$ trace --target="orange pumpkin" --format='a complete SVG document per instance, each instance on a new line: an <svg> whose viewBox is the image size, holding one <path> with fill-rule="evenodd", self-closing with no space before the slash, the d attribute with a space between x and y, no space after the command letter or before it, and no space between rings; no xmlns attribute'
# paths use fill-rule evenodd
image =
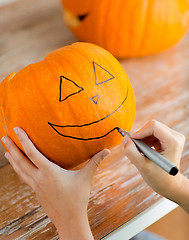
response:
<svg viewBox="0 0 189 240"><path fill-rule="evenodd" d="M86 43L75 43L75 44L61 48L48 54L43 61L29 65L18 73L9 75L0 85L0 136L9 135L22 150L22 148L13 131L14 126L19 126L25 130L39 151L43 153L49 159L66 168L71 168L85 161L93 155L104 148L111 148L121 143L122 138L115 128L120 127L129 131L131 128L134 120L135 110L134 94L128 77L118 61L107 51L95 45Z"/></svg>
<svg viewBox="0 0 189 240"><path fill-rule="evenodd" d="M187 31L189 24L189 0L153 0L148 1L144 0L68 0L62 0L64 7L64 19L71 30L80 40L95 43L111 52L114 55L118 57L128 57L141 56L158 53L176 44L184 35Z"/></svg>

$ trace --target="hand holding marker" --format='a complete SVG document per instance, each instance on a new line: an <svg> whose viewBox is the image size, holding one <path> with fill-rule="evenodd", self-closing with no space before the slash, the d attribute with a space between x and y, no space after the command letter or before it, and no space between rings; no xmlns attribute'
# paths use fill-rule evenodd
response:
<svg viewBox="0 0 189 240"><path fill-rule="evenodd" d="M137 147L139 151L145 155L145 156L156 164L165 171L171 175L175 176L178 172L178 168L170 161L166 158L156 151L154 150L142 141L143 140L135 139L131 138L129 132L125 131L120 128L117 128L118 132L124 137L126 136L130 137Z"/></svg>

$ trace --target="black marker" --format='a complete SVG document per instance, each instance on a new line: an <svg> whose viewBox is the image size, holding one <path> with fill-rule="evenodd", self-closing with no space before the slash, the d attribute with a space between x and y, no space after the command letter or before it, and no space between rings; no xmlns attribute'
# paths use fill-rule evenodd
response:
<svg viewBox="0 0 189 240"><path fill-rule="evenodd" d="M124 137L126 136L130 137L135 144L139 150L141 152L149 159L159 166L161 168L171 175L175 176L178 172L179 171L177 167L170 161L163 156L161 154L154 150L142 141L143 140L135 139L131 138L129 132L125 131L120 128L117 128L118 132Z"/></svg>

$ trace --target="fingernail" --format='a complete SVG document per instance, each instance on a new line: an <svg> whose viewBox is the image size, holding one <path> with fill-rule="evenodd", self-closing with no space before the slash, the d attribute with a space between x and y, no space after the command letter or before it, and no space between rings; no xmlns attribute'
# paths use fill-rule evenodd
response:
<svg viewBox="0 0 189 240"><path fill-rule="evenodd" d="M1 139L3 143L6 143L6 137L4 135Z"/></svg>
<svg viewBox="0 0 189 240"><path fill-rule="evenodd" d="M102 158L103 160L108 154L109 156L109 152L105 151L104 153L103 151Z"/></svg>
<svg viewBox="0 0 189 240"><path fill-rule="evenodd" d="M18 128L16 127L13 129L16 134L18 134Z"/></svg>
<svg viewBox="0 0 189 240"><path fill-rule="evenodd" d="M7 151L4 156L6 157L7 160L9 157L9 155Z"/></svg>

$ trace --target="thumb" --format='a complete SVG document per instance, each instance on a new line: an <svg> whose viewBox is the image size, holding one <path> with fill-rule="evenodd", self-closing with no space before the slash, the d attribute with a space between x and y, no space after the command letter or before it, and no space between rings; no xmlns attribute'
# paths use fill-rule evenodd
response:
<svg viewBox="0 0 189 240"><path fill-rule="evenodd" d="M93 156L82 170L81 170L84 174L85 175L86 175L91 181L98 167L103 159L107 157L106 156L110 154L110 150L106 149L104 149Z"/></svg>
<svg viewBox="0 0 189 240"><path fill-rule="evenodd" d="M125 154L133 164L139 169L141 168L141 166L145 164L146 159L138 150L135 144L130 137L126 137L123 139L124 151Z"/></svg>

